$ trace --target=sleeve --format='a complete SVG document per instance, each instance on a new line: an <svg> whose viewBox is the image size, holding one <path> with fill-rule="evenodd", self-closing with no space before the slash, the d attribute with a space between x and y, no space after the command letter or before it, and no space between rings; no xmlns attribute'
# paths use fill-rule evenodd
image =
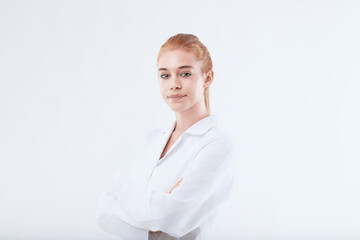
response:
<svg viewBox="0 0 360 240"><path fill-rule="evenodd" d="M228 198L233 184L234 176L232 160L232 141L227 138L223 138L214 140L206 145L199 151L190 164L191 164L184 174L182 182L171 194L155 191L150 191L146 185L133 187L117 195L116 205L114 209L116 216L128 223L138 228L147 229L154 231L162 231L174 237L182 237L209 219Z"/></svg>
<svg viewBox="0 0 360 240"><path fill-rule="evenodd" d="M116 178L112 177L108 185L104 191L99 195L98 200L98 207L96 215L97 215L97 223L100 228L106 232L119 237L124 240L143 239L148 239L148 230L137 228L133 226L122 220L115 215L115 208L117 203L114 197L118 190L113 183L116 182Z"/></svg>
<svg viewBox="0 0 360 240"><path fill-rule="evenodd" d="M123 193L128 185L126 181L127 177L127 171L131 165L131 158L134 154L135 147L129 153L125 161L122 162L115 172L110 178L106 187L105 190L100 193L98 197L98 203L96 215L97 223L100 228L106 232L119 237L124 240L131 240L135 239L142 240L148 239L148 230L143 229L135 227L124 221L115 215L115 210L117 203L116 196ZM140 146L137 144L142 144L145 140L145 138L136 141L138 143L133 145Z"/></svg>

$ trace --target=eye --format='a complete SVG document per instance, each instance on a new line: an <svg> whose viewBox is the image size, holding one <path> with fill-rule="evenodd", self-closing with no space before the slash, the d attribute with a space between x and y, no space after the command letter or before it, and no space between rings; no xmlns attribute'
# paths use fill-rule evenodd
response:
<svg viewBox="0 0 360 240"><path fill-rule="evenodd" d="M170 75L166 74L161 74L160 77L164 79L168 77Z"/></svg>
<svg viewBox="0 0 360 240"><path fill-rule="evenodd" d="M186 72L185 72L180 75L186 77L187 77L191 75L190 73Z"/></svg>

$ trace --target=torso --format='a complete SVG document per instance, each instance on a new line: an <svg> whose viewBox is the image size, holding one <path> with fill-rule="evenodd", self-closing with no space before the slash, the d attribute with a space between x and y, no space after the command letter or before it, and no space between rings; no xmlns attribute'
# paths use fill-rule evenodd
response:
<svg viewBox="0 0 360 240"><path fill-rule="evenodd" d="M163 151L159 159L163 158L171 147L176 141L180 136L182 134L178 134L174 132L173 132L169 138L169 139L163 150Z"/></svg>

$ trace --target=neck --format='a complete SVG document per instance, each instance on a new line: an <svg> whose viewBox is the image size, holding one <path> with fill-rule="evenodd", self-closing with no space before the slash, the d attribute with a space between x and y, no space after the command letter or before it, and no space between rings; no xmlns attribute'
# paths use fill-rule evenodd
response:
<svg viewBox="0 0 360 240"><path fill-rule="evenodd" d="M185 111L179 112L175 112L176 120L176 124L174 132L181 133L185 131L195 123L200 120L208 116L209 116L206 109L204 102L198 102L200 103L196 104L190 108Z"/></svg>

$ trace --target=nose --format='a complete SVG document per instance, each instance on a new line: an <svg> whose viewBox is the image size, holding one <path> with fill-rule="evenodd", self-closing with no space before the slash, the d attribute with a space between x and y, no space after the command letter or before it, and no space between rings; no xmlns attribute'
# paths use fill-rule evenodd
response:
<svg viewBox="0 0 360 240"><path fill-rule="evenodd" d="M174 88L177 89L181 89L181 82L178 78L178 76L177 78L176 76L172 78L170 84L170 89L173 90Z"/></svg>

